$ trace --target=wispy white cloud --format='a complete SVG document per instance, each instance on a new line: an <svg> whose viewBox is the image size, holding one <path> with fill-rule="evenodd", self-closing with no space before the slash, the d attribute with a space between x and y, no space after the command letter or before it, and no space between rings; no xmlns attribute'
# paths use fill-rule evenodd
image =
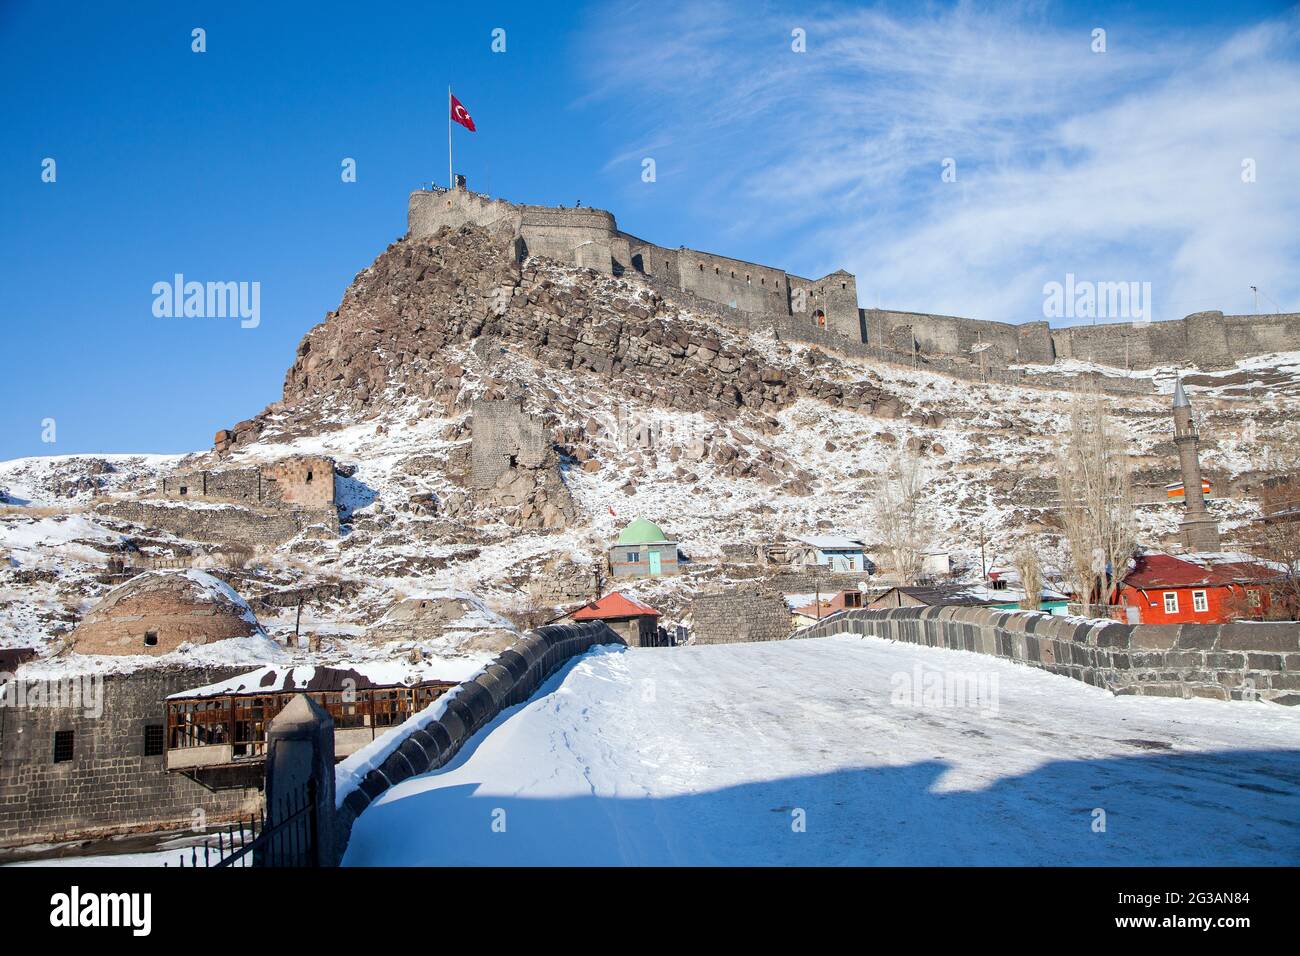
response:
<svg viewBox="0 0 1300 956"><path fill-rule="evenodd" d="M1042 285L1072 272L1083 279L1151 281L1157 319L1203 309L1249 311L1249 285L1257 285L1285 308L1300 309L1300 232L1300 21L1293 15L1226 33L1143 28L1107 21L1107 52L1090 50L1090 26L1062 19L1045 6L992 11L964 4L913 12L825 6L812 15L719 2L625 10L593 22L584 53L600 96L623 111L619 126L627 142L611 166L647 155L640 144L654 143L661 177L675 175L673 201L726 218L734 235L763 235L768 246L788 248L775 264L817 274L842 266L857 273L863 304L1019 321L1041 318ZM807 53L791 52L791 29L807 31ZM939 181L946 156L957 160L957 182ZM1242 160L1255 160L1258 181L1242 183Z"/></svg>

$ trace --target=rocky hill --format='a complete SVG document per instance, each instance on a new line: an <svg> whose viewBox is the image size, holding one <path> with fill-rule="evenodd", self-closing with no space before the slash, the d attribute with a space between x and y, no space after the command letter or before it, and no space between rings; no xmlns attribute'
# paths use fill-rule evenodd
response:
<svg viewBox="0 0 1300 956"><path fill-rule="evenodd" d="M218 433L213 449L187 457L92 456L0 462L0 641L6 646L33 644L50 653L111 582L101 580L107 555L128 548L146 556L206 554L204 544L112 517L95 503L142 493L162 471L245 466L294 454L328 455L338 462L339 535L300 535L238 567L215 569L248 599L272 636L293 633L301 594L312 653L394 653L373 644L377 633L404 654L417 646L458 654L475 628L498 633L545 618L599 586L603 554L620 527L639 515L654 519L678 540L688 560L681 578L632 584L631 592L675 617L703 589L762 575L742 557L760 543L796 534L850 533L872 538L874 488L890 457L906 444L924 459L935 547L951 549L960 569L1003 560L1025 533L1037 533L1050 560L1054 477L1070 390L959 380L918 367L884 364L726 326L631 276L614 276L534 258L518 263L511 236L469 226L394 243L352 281L338 309L305 335L286 375L283 396L255 417ZM1295 444L1300 353L1253 359L1223 372L1162 368L1140 373L1155 383L1152 395L1110 396L1111 408L1131 435L1145 541L1158 545L1172 534L1180 514L1163 500L1162 485L1177 478L1167 394L1182 373L1202 420L1203 462L1220 495L1213 505L1231 544L1234 531L1258 512L1253 489L1277 448ZM510 400L541 425L547 447L535 466L490 487L474 484L472 454L475 403ZM427 641L419 621L425 597L432 601Z"/></svg>

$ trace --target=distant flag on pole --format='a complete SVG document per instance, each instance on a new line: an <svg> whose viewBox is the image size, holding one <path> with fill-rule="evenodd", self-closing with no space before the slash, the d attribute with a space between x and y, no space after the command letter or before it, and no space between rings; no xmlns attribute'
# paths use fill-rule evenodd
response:
<svg viewBox="0 0 1300 956"><path fill-rule="evenodd" d="M472 132L477 131L472 118L463 105L455 96L449 93L450 99L450 119Z"/></svg>

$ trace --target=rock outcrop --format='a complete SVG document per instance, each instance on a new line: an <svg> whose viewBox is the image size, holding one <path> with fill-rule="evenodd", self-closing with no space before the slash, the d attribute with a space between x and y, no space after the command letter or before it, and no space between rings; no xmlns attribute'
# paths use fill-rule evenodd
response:
<svg viewBox="0 0 1300 956"><path fill-rule="evenodd" d="M443 229L427 238L397 240L351 283L338 309L303 337L285 380L283 400L255 418L218 433L217 447L224 452L256 440L272 412L301 417L329 409L356 414L421 398L454 405L466 370L445 358L447 347L482 342L553 369L587 371L627 398L685 410L709 410L728 418L743 410L767 415L805 396L866 412L889 399L875 383L838 381L835 361L781 367L739 335L684 311L645 284L535 258L519 263L509 238L475 226Z"/></svg>

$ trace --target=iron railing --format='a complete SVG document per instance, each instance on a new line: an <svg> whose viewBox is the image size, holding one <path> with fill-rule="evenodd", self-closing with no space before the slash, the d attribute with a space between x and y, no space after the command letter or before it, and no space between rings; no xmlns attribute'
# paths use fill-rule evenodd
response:
<svg viewBox="0 0 1300 956"><path fill-rule="evenodd" d="M312 780L306 787L290 792L277 802L275 822L268 826L265 811L231 824L217 833L215 842L208 840L182 851L176 864L181 867L287 867L316 865L316 813L314 784Z"/></svg>

